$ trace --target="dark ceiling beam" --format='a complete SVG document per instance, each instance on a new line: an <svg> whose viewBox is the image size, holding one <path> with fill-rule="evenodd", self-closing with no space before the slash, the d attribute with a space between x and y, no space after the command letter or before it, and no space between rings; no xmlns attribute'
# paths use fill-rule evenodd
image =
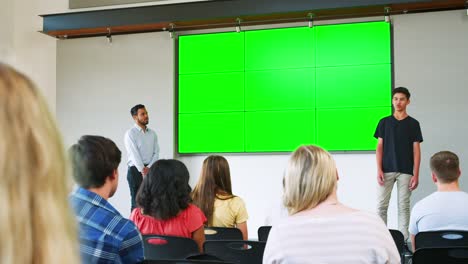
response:
<svg viewBox="0 0 468 264"><path fill-rule="evenodd" d="M315 20L320 20L358 17L383 16L387 10L389 14L395 14L460 9L466 8L467 0L441 0L437 1L417 0L327 0L217 0L219 1L196 2L177 4L88 11L43 15L43 33L59 38L69 38L99 36L110 34L124 34L170 30L173 25L174 31L235 26L236 19L240 18L242 25L251 25L301 21L307 21L309 14L313 14Z"/></svg>

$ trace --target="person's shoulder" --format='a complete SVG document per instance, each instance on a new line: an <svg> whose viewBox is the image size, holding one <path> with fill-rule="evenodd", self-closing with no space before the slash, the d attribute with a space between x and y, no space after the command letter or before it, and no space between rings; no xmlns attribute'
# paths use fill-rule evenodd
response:
<svg viewBox="0 0 468 264"><path fill-rule="evenodd" d="M439 198L440 195L439 192L435 192L425 197L419 201L415 203L415 204L413 207L413 211L416 215L419 211L420 212L430 209L428 208L430 207L435 204L435 203Z"/></svg>
<svg viewBox="0 0 468 264"><path fill-rule="evenodd" d="M128 137L133 135L131 134L135 134L133 133L138 132L138 129L134 126L132 126L128 128L125 133L125 137Z"/></svg>
<svg viewBox="0 0 468 264"><path fill-rule="evenodd" d="M190 203L186 209L185 208L184 213L188 215L197 214L203 214L202 210L197 206L191 203Z"/></svg>
<svg viewBox="0 0 468 264"><path fill-rule="evenodd" d="M408 120L413 123L416 124L420 125L419 124L419 121L413 117L412 116L408 116Z"/></svg>
<svg viewBox="0 0 468 264"><path fill-rule="evenodd" d="M385 122L389 121L392 117L392 115L387 115L389 116L382 117L380 120L380 122Z"/></svg>
<svg viewBox="0 0 468 264"><path fill-rule="evenodd" d="M193 223L197 223L199 221L202 223L206 222L206 217L202 210L198 207L195 205L190 203L189 206L179 215L182 215L185 220Z"/></svg>
<svg viewBox="0 0 468 264"><path fill-rule="evenodd" d="M342 219L346 221L346 222L353 223L362 223L368 225L381 226L385 226L384 222L382 220L376 213L363 210L356 210L348 215L348 217Z"/></svg>
<svg viewBox="0 0 468 264"><path fill-rule="evenodd" d="M237 196L233 196L232 201L236 203L240 203L244 204L244 201L241 197Z"/></svg>
<svg viewBox="0 0 468 264"><path fill-rule="evenodd" d="M117 222L116 227L120 225L120 229L118 233L119 233L121 237L126 237L132 234L136 235L139 234L138 228L137 227L135 223L129 219L125 218L119 214L115 214L115 218L113 219Z"/></svg>

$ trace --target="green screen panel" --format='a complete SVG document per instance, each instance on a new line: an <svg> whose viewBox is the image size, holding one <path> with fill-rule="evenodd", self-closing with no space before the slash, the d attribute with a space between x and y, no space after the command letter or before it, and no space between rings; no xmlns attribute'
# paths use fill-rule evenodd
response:
<svg viewBox="0 0 468 264"><path fill-rule="evenodd" d="M232 72L230 73L206 74L185 75L179 76L179 113L221 112L244 111L244 73L240 72Z"/></svg>
<svg viewBox="0 0 468 264"><path fill-rule="evenodd" d="M377 125L380 119L391 114L391 107L378 107L374 108L354 108L332 109L317 109L317 144L330 151L351 150L375 150L377 141L373 136Z"/></svg>
<svg viewBox="0 0 468 264"><path fill-rule="evenodd" d="M258 112L246 112L245 117L245 146L247 152L263 152L286 151L292 151L302 144L313 144L315 140L315 111L312 110L308 111L280 111Z"/></svg>
<svg viewBox="0 0 468 264"><path fill-rule="evenodd" d="M244 33L232 32L234 33L222 33L195 35L179 36L179 74L206 73L221 72L240 71L244 71Z"/></svg>
<svg viewBox="0 0 468 264"><path fill-rule="evenodd" d="M316 26L316 63L317 67L348 65L373 64L391 63L390 24L386 22L368 22L362 23Z"/></svg>
<svg viewBox="0 0 468 264"><path fill-rule="evenodd" d="M317 68L316 75L316 86L317 108L361 107L391 106L391 64L379 64L377 65L346 66L340 67L335 67Z"/></svg>
<svg viewBox="0 0 468 264"><path fill-rule="evenodd" d="M238 113L221 113L199 114L179 114L179 123L178 148L180 153L196 153L219 152L244 152L244 112Z"/></svg>
<svg viewBox="0 0 468 264"><path fill-rule="evenodd" d="M277 69L294 68L311 67L315 67L314 32L314 28L304 27L298 28L290 28L262 30L249 31L245 32L245 51L246 55L245 62L245 66L246 70Z"/></svg>
<svg viewBox="0 0 468 264"><path fill-rule="evenodd" d="M250 71L245 73L245 111L266 110L311 109L315 108L315 69L311 68L303 69L272 70L264 71Z"/></svg>

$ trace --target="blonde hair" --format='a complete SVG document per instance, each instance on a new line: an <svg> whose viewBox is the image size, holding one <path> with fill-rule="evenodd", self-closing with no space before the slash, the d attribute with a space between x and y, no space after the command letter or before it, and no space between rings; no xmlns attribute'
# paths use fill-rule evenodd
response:
<svg viewBox="0 0 468 264"><path fill-rule="evenodd" d="M328 198L328 197L335 189L337 181L336 166L332 157L328 152L317 146L309 145L311 146L301 146L295 151L290 158L284 181L284 192L283 203L288 210L290 215L294 214L307 209L312 209Z"/></svg>
<svg viewBox="0 0 468 264"><path fill-rule="evenodd" d="M68 176L64 150L59 133L53 118L48 109L44 100L30 80L7 65L0 63L0 137L2 141L0 147L0 232L3 241L0 246L0 263L79 263L79 247L77 237L77 227L69 205L67 197L71 181Z"/></svg>

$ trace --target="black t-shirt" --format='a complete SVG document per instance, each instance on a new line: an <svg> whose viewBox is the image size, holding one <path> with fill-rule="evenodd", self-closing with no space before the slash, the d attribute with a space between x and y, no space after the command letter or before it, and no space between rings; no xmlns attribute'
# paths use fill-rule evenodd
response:
<svg viewBox="0 0 468 264"><path fill-rule="evenodd" d="M409 116L408 116L402 120L398 120L392 115L381 119L375 132L374 137L383 139L383 151L382 166L383 172L398 172L413 175L414 158L413 153L413 146L414 142L422 142L423 140L419 122L415 119Z"/></svg>

